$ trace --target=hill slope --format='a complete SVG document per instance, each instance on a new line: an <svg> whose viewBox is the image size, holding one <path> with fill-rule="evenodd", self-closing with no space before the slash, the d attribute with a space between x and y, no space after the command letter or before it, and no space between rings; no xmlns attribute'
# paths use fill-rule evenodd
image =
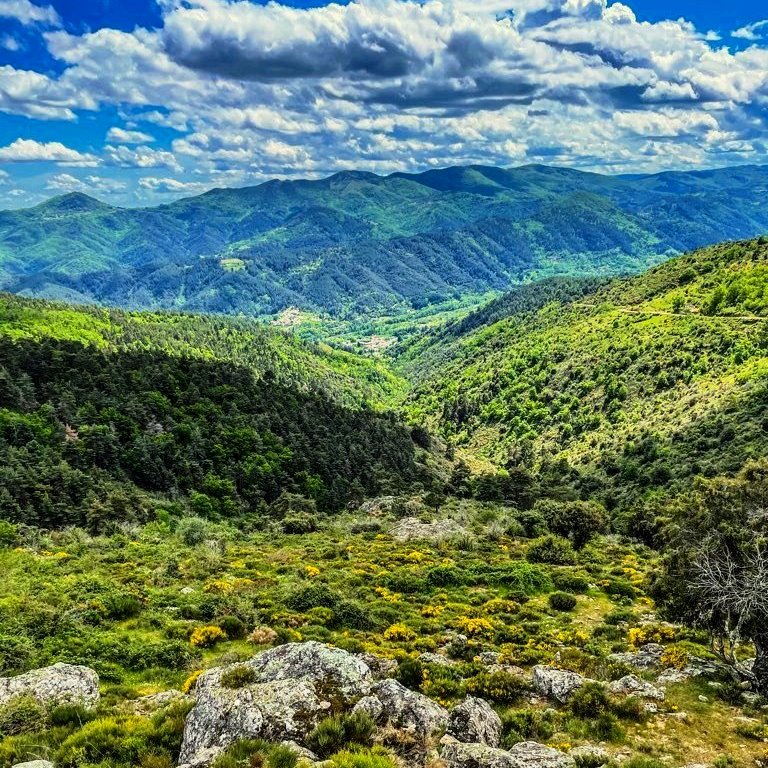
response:
<svg viewBox="0 0 768 768"><path fill-rule="evenodd" d="M353 498L406 488L418 478L429 479L410 433L391 413L370 408L400 384L377 363L305 344L252 323L211 318L82 309L0 295L0 518L43 526L82 525L147 520L158 507L187 508L209 518L236 518L253 523L263 515L286 514L286 503L277 511L267 508L285 492L301 494L322 510L336 511Z"/></svg>
<svg viewBox="0 0 768 768"><path fill-rule="evenodd" d="M505 466L523 464L574 486L582 496L599 495L610 505L621 504L649 489L678 485L693 475L736 471L748 459L768 452L768 421L765 414L768 388L768 243L763 240L711 247L671 261L635 278L615 281L584 296L584 283L574 282L520 289L432 338L412 344L401 357L401 365L417 384L407 407L414 418L425 419L460 446Z"/></svg>
<svg viewBox="0 0 768 768"><path fill-rule="evenodd" d="M57 299L151 308L178 308L229 313L270 314L291 305L341 315L398 310L425 301L507 287L512 283L554 275L597 274L608 275L641 270L674 253L725 239L756 236L768 230L768 212L762 202L768 185L768 168L753 167L645 176L610 177L536 165L511 170L474 166L384 177L347 171L320 181L271 182L252 188L219 190L154 209L132 210L112 208L81 194L70 194L28 210L0 212L0 288L11 292Z"/></svg>

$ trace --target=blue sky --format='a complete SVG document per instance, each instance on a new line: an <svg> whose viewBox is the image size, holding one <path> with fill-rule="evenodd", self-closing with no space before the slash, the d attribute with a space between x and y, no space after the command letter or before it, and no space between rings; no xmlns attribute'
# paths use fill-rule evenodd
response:
<svg viewBox="0 0 768 768"><path fill-rule="evenodd" d="M468 163L507 165L542 162L605 172L639 172L768 162L768 8L755 0L625 0L357 0L341 6L309 2L265 5L239 0L0 0L0 208L26 206L68 191L83 191L118 205L150 205L220 186L242 186L274 178L317 177L352 167L382 173Z"/></svg>

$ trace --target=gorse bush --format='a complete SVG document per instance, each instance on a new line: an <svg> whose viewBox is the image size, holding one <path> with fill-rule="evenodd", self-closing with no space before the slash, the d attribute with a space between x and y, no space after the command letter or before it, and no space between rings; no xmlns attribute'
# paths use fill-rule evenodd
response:
<svg viewBox="0 0 768 768"><path fill-rule="evenodd" d="M558 536L552 535L547 535L532 541L527 550L526 556L529 561L536 563L544 563L556 565L572 565L575 561L576 557L572 546L568 540Z"/></svg>
<svg viewBox="0 0 768 768"><path fill-rule="evenodd" d="M551 608L558 611L571 611L577 604L577 600L574 595L564 592L556 592L549 595L548 602Z"/></svg>

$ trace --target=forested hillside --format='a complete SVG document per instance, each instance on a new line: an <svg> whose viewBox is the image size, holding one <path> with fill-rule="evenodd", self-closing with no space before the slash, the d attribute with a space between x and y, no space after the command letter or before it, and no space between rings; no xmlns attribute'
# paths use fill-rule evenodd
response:
<svg viewBox="0 0 768 768"><path fill-rule="evenodd" d="M212 519L237 518L252 526L265 514L275 519L297 512L336 511L355 498L407 489L418 479L428 482L430 474L418 462L418 449L407 430L392 414L373 409L366 400L378 401L397 381L376 363L300 343L281 333L247 323L174 315L147 315L74 308L4 296L0 303L0 518L43 526L86 525L96 529L118 522L147 520L160 508L188 510ZM304 499L290 499L285 493L300 494Z"/></svg>
<svg viewBox="0 0 768 768"><path fill-rule="evenodd" d="M518 290L427 340L413 342L400 359L404 370L416 383L407 408L414 418L423 419L470 455L481 455L505 467L522 467L553 477L583 496L599 498L609 506L625 506L652 488L682 488L695 476L735 472L749 459L764 456L768 450L768 358L768 242L764 239L708 248L671 261L637 277L613 282L584 295L588 283L564 281Z"/></svg>
<svg viewBox="0 0 768 768"><path fill-rule="evenodd" d="M349 171L320 181L272 181L255 188L217 190L155 209L128 210L110 207L82 194L70 194L26 210L0 212L0 288L25 295L146 308L173 308L230 313L271 314L290 306L347 317L395 312L553 275L612 275L639 271L673 254L722 240L755 236L768 229L768 215L760 193L768 184L768 170L760 167L613 177L541 166L506 169L474 166L384 177Z"/></svg>

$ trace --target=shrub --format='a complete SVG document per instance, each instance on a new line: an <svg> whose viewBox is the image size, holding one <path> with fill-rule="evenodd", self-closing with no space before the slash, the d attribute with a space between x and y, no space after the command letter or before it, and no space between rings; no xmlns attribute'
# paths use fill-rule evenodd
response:
<svg viewBox="0 0 768 768"><path fill-rule="evenodd" d="M269 745L261 740L241 739L232 744L212 762L211 768L256 768L264 765Z"/></svg>
<svg viewBox="0 0 768 768"><path fill-rule="evenodd" d="M583 719L595 719L604 713L608 712L610 708L609 698L605 688L602 684L594 682L588 682L573 692L568 703L569 708L574 715Z"/></svg>
<svg viewBox="0 0 768 768"><path fill-rule="evenodd" d="M361 746L370 746L375 728L373 720L367 713L359 712L348 715L337 715L326 718L319 722L308 738L309 748L322 757L327 757L352 743Z"/></svg>
<svg viewBox="0 0 768 768"><path fill-rule="evenodd" d="M562 611L570 611L577 605L577 600L574 595L564 592L554 592L548 596L548 603L553 610Z"/></svg>
<svg viewBox="0 0 768 768"><path fill-rule="evenodd" d="M318 521L317 517L311 514L303 513L297 513L286 516L281 523L281 528L284 534L305 534L317 531L318 527Z"/></svg>
<svg viewBox="0 0 768 768"><path fill-rule="evenodd" d="M575 501L560 502L549 499L537 501L534 508L545 520L550 531L555 534L569 538L577 549L581 549L594 535L605 530L607 523L607 515L605 509L595 502Z"/></svg>
<svg viewBox="0 0 768 768"><path fill-rule="evenodd" d="M331 628L335 627L360 630L369 630L374 628L376 623L370 614L368 610L357 602L349 600L341 600L333 610L333 615L328 625Z"/></svg>
<svg viewBox="0 0 768 768"><path fill-rule="evenodd" d="M425 678L425 672L422 663L410 656L404 656L398 663L398 669L396 674L396 678L400 683L406 687L417 691L421 689Z"/></svg>
<svg viewBox="0 0 768 768"><path fill-rule="evenodd" d="M628 580L622 579L611 579L604 589L606 593L613 597L632 599L637 595L637 590Z"/></svg>
<svg viewBox="0 0 768 768"><path fill-rule="evenodd" d="M206 625L194 629L190 637L190 642L193 646L205 648L213 646L218 642L227 639L226 633L219 627L215 625Z"/></svg>
<svg viewBox="0 0 768 768"><path fill-rule="evenodd" d="M278 638L278 633L270 627L258 627L252 631L248 637L248 641L257 645L272 645Z"/></svg>
<svg viewBox="0 0 768 768"><path fill-rule="evenodd" d="M690 657L686 651L678 646L672 646L665 649L661 657L661 663L662 667L667 668L684 669L688 663Z"/></svg>
<svg viewBox="0 0 768 768"><path fill-rule="evenodd" d="M229 639L242 639L246 633L246 625L242 620L235 616L227 615L218 620L218 625L226 634Z"/></svg>
<svg viewBox="0 0 768 768"><path fill-rule="evenodd" d="M522 678L503 670L491 672L484 672L468 680L466 684L467 691L473 695L499 703L513 703L530 690L529 684Z"/></svg>
<svg viewBox="0 0 768 768"><path fill-rule="evenodd" d="M0 738L38 732L47 728L48 718L47 712L38 701L31 696L19 696L12 699L6 704L0 708Z"/></svg>
<svg viewBox="0 0 768 768"><path fill-rule="evenodd" d="M153 731L151 722L146 719L134 717L124 719L106 718L90 721L63 742L56 754L55 764L64 768L75 768L84 764L108 764L112 766L135 766L140 764L140 755L144 756Z"/></svg>
<svg viewBox="0 0 768 768"><path fill-rule="evenodd" d="M623 738L624 733L615 715L609 712L603 712L592 722L592 730L596 738L602 741L609 741L614 742L619 741Z"/></svg>
<svg viewBox="0 0 768 768"><path fill-rule="evenodd" d="M440 587L459 586L465 583L465 576L458 568L449 566L437 566L427 570L426 578L427 584L432 587Z"/></svg>
<svg viewBox="0 0 768 768"><path fill-rule="evenodd" d="M555 573L552 578L556 588L560 590L577 594L583 594L587 592L589 588L589 582L585 576L578 574L565 572L563 573Z"/></svg>
<svg viewBox="0 0 768 768"><path fill-rule="evenodd" d="M114 619L121 620L136 616L141 612L142 608L141 602L133 596L116 593L108 596L103 600L106 611L106 617Z"/></svg>
<svg viewBox="0 0 768 768"><path fill-rule="evenodd" d="M256 673L252 668L246 665L239 665L231 668L224 672L221 676L221 683L224 687L232 689L239 689L256 682Z"/></svg>
<svg viewBox="0 0 768 768"><path fill-rule="evenodd" d="M571 544L568 540L558 536L552 535L547 535L532 541L528 548L526 555L527 559L531 562L538 563L546 563L556 565L572 565L575 561L575 553Z"/></svg>
<svg viewBox="0 0 768 768"><path fill-rule="evenodd" d="M412 640L416 637L416 633L412 629L401 623L397 623L392 625L385 630L383 634L384 639L394 642L406 642Z"/></svg>
<svg viewBox="0 0 768 768"><path fill-rule="evenodd" d="M503 739L503 746L508 748L521 741L531 740L544 742L551 738L555 731L553 720L553 710L548 711L529 708L504 713L502 717Z"/></svg>
<svg viewBox="0 0 768 768"><path fill-rule="evenodd" d="M188 546L195 546L204 542L209 535L210 529L209 523L204 519L197 517L189 517L181 520L178 525L176 532L183 543Z"/></svg>
<svg viewBox="0 0 768 768"><path fill-rule="evenodd" d="M340 599L339 595L331 590L328 586L322 583L312 583L298 589L289 595L285 602L287 607L295 611L304 612L312 608L319 607L335 608Z"/></svg>
<svg viewBox="0 0 768 768"><path fill-rule="evenodd" d="M18 529L16 525L4 520L0 520L0 548L10 548L16 546L19 541Z"/></svg>

